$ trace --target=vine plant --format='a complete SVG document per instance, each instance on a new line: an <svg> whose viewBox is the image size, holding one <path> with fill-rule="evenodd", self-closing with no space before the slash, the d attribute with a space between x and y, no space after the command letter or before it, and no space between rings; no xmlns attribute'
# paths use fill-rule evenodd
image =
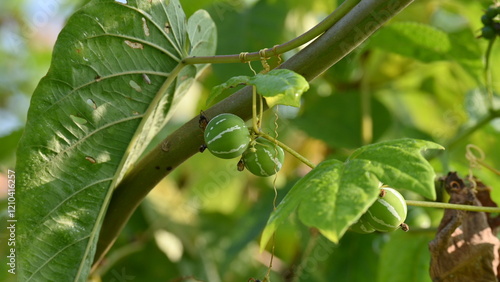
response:
<svg viewBox="0 0 500 282"><path fill-rule="evenodd" d="M206 110L207 116L213 117L220 113L233 113L244 119L253 118L252 129L255 135L273 142L310 167L311 171L295 185L271 216L261 238L262 250L279 225L297 208L301 222L318 229L327 239L336 242L370 207L380 194L379 182L413 191L432 200L436 198L433 183L435 175L433 169L421 154L424 149L444 149L439 145L428 141L408 139L388 141L364 146L354 151L347 161L328 160L316 165L259 128L258 101L262 95L267 100L266 109L278 104L300 106L300 95L308 89L308 82L346 55L379 28L389 18L378 16L383 13L393 16L408 5L412 0L387 1L383 0L348 0L316 27L289 42L256 52L231 55L215 55L215 27L208 13L199 10L187 20L178 0L162 1L126 1L94 0L73 15L59 37L54 52L54 60L48 74L40 83L33 96L26 129L18 150L19 199L28 205L20 205L19 214L24 220L19 223L20 277L24 282L46 277L59 281L86 281L93 265L94 271L130 216L148 192L166 175L186 159L196 153L203 141L199 135L198 116L190 121L141 158L146 146L171 117L171 110L206 64L246 62L256 60L265 61L314 40L309 46L272 71L264 63L265 73L249 77L235 77L215 90L208 103L219 100L225 88L242 83L250 85ZM406 201L406 204L500 213L500 209L473 207L430 202ZM362 27L362 36L352 34L352 29ZM110 48L116 52L112 57L101 51ZM492 117L499 113L492 110Z"/></svg>

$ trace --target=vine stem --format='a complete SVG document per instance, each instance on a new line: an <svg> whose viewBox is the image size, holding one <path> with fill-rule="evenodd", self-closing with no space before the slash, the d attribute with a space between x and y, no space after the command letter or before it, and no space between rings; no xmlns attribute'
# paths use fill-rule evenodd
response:
<svg viewBox="0 0 500 282"><path fill-rule="evenodd" d="M269 48L264 49L258 52L246 53L242 58L241 54L208 56L191 57L185 58L182 62L185 64L229 63L239 63L260 60L271 56L285 53L301 46L319 36L345 16L352 8L358 4L361 0L347 0L340 5L337 9L318 24L303 34L285 43Z"/></svg>
<svg viewBox="0 0 500 282"><path fill-rule="evenodd" d="M427 207L435 208L450 209L469 211L476 212L499 213L500 213L500 207L489 207L477 206L465 205L446 203L438 202L420 201L406 200L406 204L410 206Z"/></svg>

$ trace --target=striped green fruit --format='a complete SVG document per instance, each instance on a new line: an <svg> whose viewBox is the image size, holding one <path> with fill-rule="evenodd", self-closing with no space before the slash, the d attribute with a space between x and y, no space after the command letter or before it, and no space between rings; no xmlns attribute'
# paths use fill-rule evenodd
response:
<svg viewBox="0 0 500 282"><path fill-rule="evenodd" d="M380 189L385 191L384 195L379 197L368 210L366 214L368 223L376 230L382 232L388 232L393 231L399 228L406 218L407 214L407 206L403 196L399 192L392 188L384 187Z"/></svg>
<svg viewBox="0 0 500 282"><path fill-rule="evenodd" d="M350 226L349 230L354 232L362 234L366 234L374 232L375 230L371 225L367 219L367 214L365 213L357 222Z"/></svg>
<svg viewBox="0 0 500 282"><path fill-rule="evenodd" d="M220 158L229 159L240 156L247 149L250 142L250 134L243 120L239 117L233 114L223 113L225 114L220 114L210 120L205 129L204 136L205 143L209 151L214 155Z"/></svg>
<svg viewBox="0 0 500 282"><path fill-rule="evenodd" d="M243 159L245 166L249 171L255 175L264 177L273 175L281 169L284 159L284 153L283 149L274 143L264 138L260 137L253 141L243 155Z"/></svg>

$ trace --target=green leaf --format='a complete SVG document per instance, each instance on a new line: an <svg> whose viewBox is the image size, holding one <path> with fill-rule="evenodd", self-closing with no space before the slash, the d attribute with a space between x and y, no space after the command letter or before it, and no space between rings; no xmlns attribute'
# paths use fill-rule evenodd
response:
<svg viewBox="0 0 500 282"><path fill-rule="evenodd" d="M321 233L327 238L333 242L337 243L350 225L352 225L369 207L376 199L379 192L379 181L371 174L368 171L369 164L362 162L348 163L346 164L337 162L335 166L325 167L321 174L304 184L311 192L308 196L307 200L303 201L299 208L299 217L304 224L318 228Z"/></svg>
<svg viewBox="0 0 500 282"><path fill-rule="evenodd" d="M215 31L215 25L209 14L203 10L198 10L189 18L187 26L188 34L191 46L190 56L204 56L207 54L215 54L217 43L217 35ZM196 67L199 72L208 65L197 64Z"/></svg>
<svg viewBox="0 0 500 282"><path fill-rule="evenodd" d="M114 186L127 169L135 163L150 141L169 119L175 105L192 83L199 68L192 66L183 68L176 77L173 72L183 58L192 55L214 55L215 26L206 12L197 12L187 21L178 0L162 1L140 1L128 0L126 4L108 0L93 0L72 16L60 34L54 49L53 60L48 73L39 83L32 98L26 127L17 152L18 198L24 204L19 206L18 214L23 220L18 224L19 266L19 280L36 281L49 278L54 281L86 281L93 258L102 221Z"/></svg>
<svg viewBox="0 0 500 282"><path fill-rule="evenodd" d="M323 235L332 241L337 242L349 226L357 220L368 208L378 195L378 180L363 170L363 166L351 166L349 171L343 162L336 160L328 160L321 163L304 177L296 183L271 215L261 238L261 249L263 249L278 226L283 223L294 210L300 205L299 212L300 219L307 225L317 227Z"/></svg>
<svg viewBox="0 0 500 282"><path fill-rule="evenodd" d="M429 62L446 59L446 55L452 49L452 45L448 36L448 34L429 25L413 22L397 22L386 26L378 31L369 41L369 46L382 49L391 52L420 60L424 62Z"/></svg>
<svg viewBox="0 0 500 282"><path fill-rule="evenodd" d="M444 149L441 145L428 141L413 139L400 139L396 140L388 141L365 146L360 148L353 153L346 162L349 163L353 161L363 161L370 164L368 170L377 176L380 181L396 189L406 189L417 193L432 200L436 199L434 184L435 173L432 167L421 154L422 151L428 149Z"/></svg>
<svg viewBox="0 0 500 282"><path fill-rule="evenodd" d="M278 104L291 106L300 107L300 101L302 94L309 89L309 85L306 79L296 72L286 69L275 69L265 74L258 74L250 79L250 84L255 85L258 93L266 98L267 104L271 107Z"/></svg>
<svg viewBox="0 0 500 282"><path fill-rule="evenodd" d="M474 39L474 35L468 28L460 32L451 33L447 33L432 26L414 22L395 22L379 30L370 40L368 46L382 49L386 51L395 53L425 62L431 62L445 60L451 60L455 61L463 67L463 69L476 79L481 79L480 75L482 70L482 60L481 56L482 52L476 39Z"/></svg>
<svg viewBox="0 0 500 282"><path fill-rule="evenodd" d="M309 89L309 85L306 79L299 74L287 69L275 69L265 74L258 74L252 77L244 76L239 76L233 77L226 82L213 88L207 100L206 105L211 105L230 95L230 94L223 95L224 90L242 85L254 85L257 89L257 93L265 97L268 105L271 107L278 104L299 107L300 103L301 95Z"/></svg>
<svg viewBox="0 0 500 282"><path fill-rule="evenodd" d="M337 160L328 160L321 163L304 177L296 183L271 215L262 235L260 245L262 250L278 226L285 221L294 210L298 208L299 218L305 225L315 227L327 238L335 243L339 241L348 228L364 213L375 200L379 192L379 181L398 189L406 189L411 190L429 198L435 199L434 182L435 175L433 169L421 154L423 149L443 149L440 145L428 141L408 139L401 139L364 146L358 149L343 163Z"/></svg>
<svg viewBox="0 0 500 282"><path fill-rule="evenodd" d="M237 76L229 79L229 80L222 84L215 86L212 90L206 102L206 106L212 105L216 103L229 96L230 96L230 93L224 94L223 91L227 89L233 88L242 85L248 85L249 83L250 77L246 76Z"/></svg>

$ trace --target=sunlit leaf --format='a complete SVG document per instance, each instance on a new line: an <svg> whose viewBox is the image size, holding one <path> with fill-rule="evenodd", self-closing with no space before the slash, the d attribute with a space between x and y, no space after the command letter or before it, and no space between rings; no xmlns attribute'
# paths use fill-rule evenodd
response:
<svg viewBox="0 0 500 282"><path fill-rule="evenodd" d="M305 78L299 74L287 69L276 69L264 74L258 74L250 79L250 83L256 86L259 94L265 97L267 102L270 107L280 104L289 106L300 107L301 95L309 89L309 84Z"/></svg>
<svg viewBox="0 0 500 282"><path fill-rule="evenodd" d="M346 231L370 206L375 200L379 192L379 185L380 181L395 188L411 190L435 200L434 181L435 174L431 166L421 155L421 151L427 149L442 149L440 145L428 141L408 139L401 139L364 146L355 151L344 163L337 160L328 160L321 163L299 181L295 185L278 206L271 216L261 238L261 248L264 248L276 228L282 223L298 208L299 218L305 225L317 228L325 237L334 242L338 242Z"/></svg>
<svg viewBox="0 0 500 282"><path fill-rule="evenodd" d="M309 89L309 84L305 78L299 74L287 69L275 69L265 74L258 74L252 77L244 76L239 76L233 77L226 82L213 88L205 104L210 105L230 95L231 94L223 94L224 90L242 85L252 85L256 87L257 93L263 96L266 100L269 107L272 107L277 104L298 107L300 106L301 95Z"/></svg>
<svg viewBox="0 0 500 282"><path fill-rule="evenodd" d="M159 91L179 62L190 54L213 55L215 40L215 26L206 12L195 13L188 23L178 0L162 1L125 1L93 0L73 15L60 34L54 49L53 59L49 72L40 82L32 98L26 128L17 153L18 193L20 204L18 212L23 219L18 225L19 259L19 279L23 281L36 281L48 279L52 281L86 281L94 255L97 238L114 183L141 155L151 139L166 123L172 114L173 107L191 85L198 69L192 66L184 68L169 86Z"/></svg>

